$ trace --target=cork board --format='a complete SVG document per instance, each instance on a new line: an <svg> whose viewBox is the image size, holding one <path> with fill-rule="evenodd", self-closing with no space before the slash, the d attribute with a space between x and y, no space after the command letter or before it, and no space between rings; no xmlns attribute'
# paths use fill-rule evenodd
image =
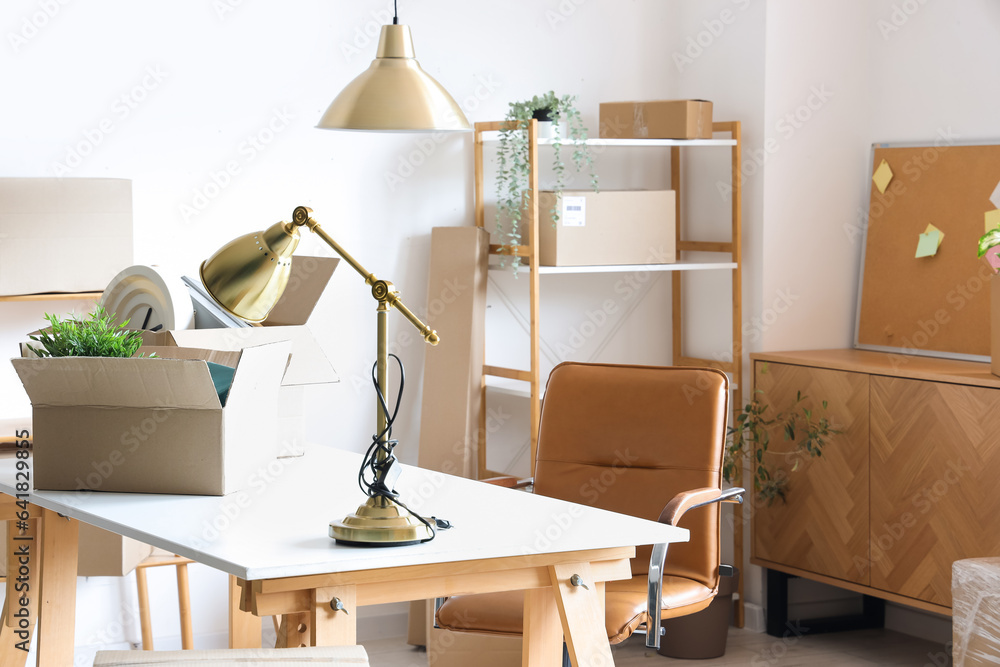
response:
<svg viewBox="0 0 1000 667"><path fill-rule="evenodd" d="M987 359L990 355L989 280L993 273L985 259L976 258L977 242L985 230L984 213L998 208L989 200L1000 182L1000 145L958 145L943 143L936 145L910 146L874 144L869 178L885 160L892 172L892 179L881 193L871 179L868 223L858 222L852 226L859 237L859 229L866 230L860 285L855 347L869 349L884 349L919 354ZM944 233L935 255L916 259L918 241L930 223Z"/></svg>

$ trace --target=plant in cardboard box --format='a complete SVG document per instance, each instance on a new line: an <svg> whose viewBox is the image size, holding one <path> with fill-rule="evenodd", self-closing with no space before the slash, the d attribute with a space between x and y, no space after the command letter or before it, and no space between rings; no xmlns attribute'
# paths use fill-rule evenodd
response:
<svg viewBox="0 0 1000 667"><path fill-rule="evenodd" d="M128 320L116 325L114 314L108 314L102 306L98 305L88 318L81 318L75 315L63 320L57 315L45 314L45 318L50 324L49 328L28 336L31 340L39 343L42 347L28 346L38 357L63 357L74 356L97 357L133 357L142 345L142 332L127 329Z"/></svg>
<svg viewBox="0 0 1000 667"><path fill-rule="evenodd" d="M732 483L737 476L737 472L743 469L745 458L749 457L754 480L754 490L757 500L771 505L778 498L785 502L789 479L785 470L772 471L771 462L775 456L794 457L789 472L798 471L803 458L820 457L829 437L842 432L832 426L828 416L815 416L812 410L800 405L808 398L799 391L794 402L787 411L768 416L770 407L755 397L743 407L736 416L735 424L728 429L729 438L726 448L723 475L726 481ZM794 447L791 452L769 452L770 432L779 428L784 434L785 440L793 443ZM828 406L825 400L821 402L824 414Z"/></svg>
<svg viewBox="0 0 1000 667"><path fill-rule="evenodd" d="M593 163L593 157L586 143L587 131L575 106L576 96L557 96L550 91L540 96L535 96L529 100L510 103L505 119L508 125L501 130L497 154L498 170L496 185L497 205L497 233L506 252L513 255L512 263L515 273L521 259L512 250L521 243L520 224L525 205L530 197L535 195L530 190L530 176L528 124L531 119L550 124L553 149L552 167L556 182L552 189L558 196L563 190L566 178L566 166L562 159L562 142L567 138L574 146L572 157L577 173L589 168L592 188L597 192L598 182ZM555 206L551 212L554 225L560 218Z"/></svg>

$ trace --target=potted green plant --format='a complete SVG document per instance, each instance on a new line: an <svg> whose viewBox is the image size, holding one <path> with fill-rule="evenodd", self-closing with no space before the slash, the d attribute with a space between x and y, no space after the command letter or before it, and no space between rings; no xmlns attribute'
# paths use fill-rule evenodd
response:
<svg viewBox="0 0 1000 667"><path fill-rule="evenodd" d="M115 315L107 313L99 304L88 317L83 318L73 315L64 320L56 315L46 314L45 319L51 324L48 328L28 337L38 343L40 348L29 344L29 349L40 357L133 357L142 345L142 332L127 329L128 320L119 324L115 324Z"/></svg>
<svg viewBox="0 0 1000 667"><path fill-rule="evenodd" d="M787 457L788 453L769 452L770 432L779 428L784 434L785 440L793 442L795 458L790 471L798 470L803 458L820 457L829 437L842 431L833 427L826 415L814 416L813 411L799 405L808 398L799 391L790 410L769 416L770 407L759 400L756 396L740 410L735 419L735 424L729 428L723 475L726 482L732 482L743 468L745 459L749 457L753 474L753 489L756 499L769 505L779 498L785 502L789 480L784 471L772 472L771 461L775 455ZM821 402L823 413L827 410L827 400Z"/></svg>
<svg viewBox="0 0 1000 667"><path fill-rule="evenodd" d="M553 148L552 168L556 180L552 189L558 195L564 188L566 177L566 166L562 158L562 146L564 138L574 145L572 160L577 172L589 169L591 187L597 192L598 182L593 163L593 156L586 143L587 131L575 106L576 96L559 96L550 91L540 96L534 96L530 100L511 102L505 120L509 125L500 132L499 147L497 152L498 172L496 184L497 208L497 233L505 249L512 249L521 243L520 223L524 209L533 194L529 189L530 178L528 124L532 119L551 124L551 137ZM559 221L558 210L554 209L550 211L554 223ZM512 261L515 272L521 261L515 254Z"/></svg>

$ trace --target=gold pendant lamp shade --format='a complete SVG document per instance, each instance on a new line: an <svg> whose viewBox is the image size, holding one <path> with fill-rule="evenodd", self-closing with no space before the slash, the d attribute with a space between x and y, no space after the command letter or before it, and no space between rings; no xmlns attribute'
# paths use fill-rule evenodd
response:
<svg viewBox="0 0 1000 667"><path fill-rule="evenodd" d="M262 231L244 235L226 244L201 265L200 271L202 282L211 295L222 307L235 316L251 322L263 321L277 302L286 287L290 275L292 255L301 239L298 230L294 225L279 222Z"/></svg>
<svg viewBox="0 0 1000 667"><path fill-rule="evenodd" d="M444 88L421 68L415 57L412 37L408 26L393 24L382 26L376 58L366 70L345 87L329 106L316 127L324 129L417 132L422 131L468 131L472 129L460 107Z"/></svg>

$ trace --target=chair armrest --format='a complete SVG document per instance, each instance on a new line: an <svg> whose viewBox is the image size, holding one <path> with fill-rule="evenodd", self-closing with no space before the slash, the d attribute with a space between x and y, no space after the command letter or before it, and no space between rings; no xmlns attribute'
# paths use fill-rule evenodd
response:
<svg viewBox="0 0 1000 667"><path fill-rule="evenodd" d="M689 510L718 502L725 502L742 503L745 489L738 487L723 490L713 487L708 487L679 493L664 507L658 519L659 522L671 525L677 525L681 517Z"/></svg>
<svg viewBox="0 0 1000 667"><path fill-rule="evenodd" d="M678 493L665 507L659 517L658 522L676 526L680 519L688 510L719 502L727 502L742 503L745 489L737 487L724 490L712 487ZM655 544L652 551L648 573L647 606L647 625L646 644L648 648L659 649L661 632L660 613L662 602L662 584L665 560L667 553L667 544Z"/></svg>
<svg viewBox="0 0 1000 667"><path fill-rule="evenodd" d="M518 489L533 485L533 478L519 479L512 476L503 476L478 480L482 482L506 488Z"/></svg>

